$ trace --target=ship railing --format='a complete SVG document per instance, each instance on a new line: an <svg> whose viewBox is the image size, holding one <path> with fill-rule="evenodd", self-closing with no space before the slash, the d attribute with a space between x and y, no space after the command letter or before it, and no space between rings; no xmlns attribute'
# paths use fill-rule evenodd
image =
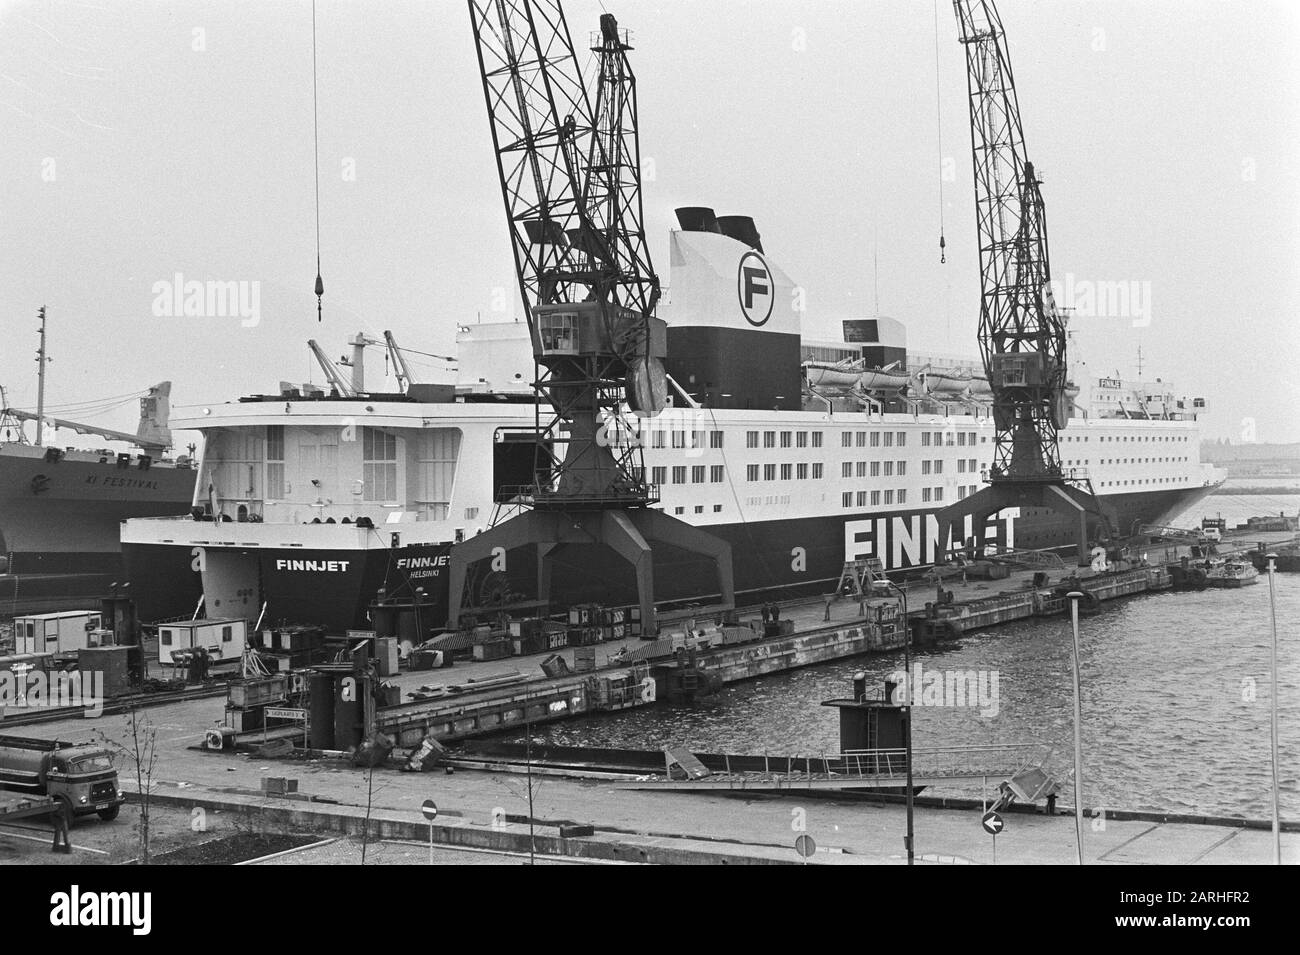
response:
<svg viewBox="0 0 1300 955"><path fill-rule="evenodd" d="M914 748L912 752L912 773L914 777L978 777L1010 774L1032 765L1042 765L1051 751L1042 745L1030 743L926 748ZM906 778L906 748L888 748L844 751L839 758L845 774L866 777Z"/></svg>

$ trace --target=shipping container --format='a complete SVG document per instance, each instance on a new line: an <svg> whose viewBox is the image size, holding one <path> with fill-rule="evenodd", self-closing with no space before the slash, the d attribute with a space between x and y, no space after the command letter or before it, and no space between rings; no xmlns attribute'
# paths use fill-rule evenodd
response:
<svg viewBox="0 0 1300 955"><path fill-rule="evenodd" d="M97 611L65 611L61 612L14 617L15 654L60 653L71 653L89 646L99 646L92 632L100 629L101 614Z"/></svg>
<svg viewBox="0 0 1300 955"><path fill-rule="evenodd" d="M247 640L247 621L241 618L225 619L207 619L168 623L159 626L158 648L159 662L163 664L173 664L172 656L174 652L200 647L206 648L213 662L237 660L243 655Z"/></svg>

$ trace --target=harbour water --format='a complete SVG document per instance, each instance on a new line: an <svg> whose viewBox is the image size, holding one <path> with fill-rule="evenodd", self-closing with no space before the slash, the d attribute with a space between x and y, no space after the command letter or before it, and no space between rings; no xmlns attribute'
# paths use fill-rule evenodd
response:
<svg viewBox="0 0 1300 955"><path fill-rule="evenodd" d="M1267 818L1270 812L1269 713L1271 695L1269 583L1263 575L1257 585L1242 589L1148 595L1107 604L1099 615L1080 620L1085 791L1084 804L1092 807ZM561 744L640 748L685 745L697 751L818 755L838 751L838 716L819 702L848 693L853 672L865 671L873 687L903 666L901 652L817 666L726 688L713 703L660 707L537 728L533 737ZM914 743L918 747L1040 742L1053 749L1050 765L1062 779L1069 775L1073 760L1070 637L1068 620L1022 622L969 635L949 649L915 652L913 664L927 674L974 671L986 691L984 705L915 707ZM1279 642L1281 807L1283 819L1300 819L1300 657L1295 622L1300 616L1300 577L1278 573L1275 580ZM1300 509L1300 494L1272 498L1213 496L1175 522L1192 527L1204 516L1221 513L1232 525L1254 514ZM1064 781L1061 801L1073 804L1072 782ZM979 787L943 792L979 796ZM995 707L987 700L997 675Z"/></svg>

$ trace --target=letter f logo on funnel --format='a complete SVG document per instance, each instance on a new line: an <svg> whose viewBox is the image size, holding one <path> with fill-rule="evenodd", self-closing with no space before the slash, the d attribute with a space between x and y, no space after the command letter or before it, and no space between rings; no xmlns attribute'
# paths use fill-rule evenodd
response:
<svg viewBox="0 0 1300 955"><path fill-rule="evenodd" d="M738 273L738 293L741 309L747 321L753 326L760 327L766 323L771 315L775 297L772 276L763 258L756 251L749 251L741 258Z"/></svg>

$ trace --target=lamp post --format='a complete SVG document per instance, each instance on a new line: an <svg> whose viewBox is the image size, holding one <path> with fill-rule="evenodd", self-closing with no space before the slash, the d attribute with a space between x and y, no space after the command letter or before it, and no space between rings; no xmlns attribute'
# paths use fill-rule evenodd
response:
<svg viewBox="0 0 1300 955"><path fill-rule="evenodd" d="M1078 591L1072 591L1067 595L1071 605L1074 745L1075 790L1076 847L1077 864L1083 866L1083 782L1082 759L1081 708L1079 639L1079 620L1078 601L1085 595Z"/></svg>
<svg viewBox="0 0 1300 955"><path fill-rule="evenodd" d="M902 617L904 632L905 669L903 719L906 773L906 790L905 794L906 814L906 830L905 843L908 865L914 865L914 816L913 767L911 705L910 628L906 590L886 578L887 585L900 596L902 603Z"/></svg>
<svg viewBox="0 0 1300 955"><path fill-rule="evenodd" d="M1276 554L1270 553L1266 555L1269 583L1271 634L1271 658L1270 662L1272 686L1270 705L1270 734L1272 785L1272 811L1273 865L1281 865L1279 807L1279 778L1278 759L1279 745L1278 722L1278 702L1280 686L1278 676L1277 652L1278 648L1275 595L1274 587Z"/></svg>

